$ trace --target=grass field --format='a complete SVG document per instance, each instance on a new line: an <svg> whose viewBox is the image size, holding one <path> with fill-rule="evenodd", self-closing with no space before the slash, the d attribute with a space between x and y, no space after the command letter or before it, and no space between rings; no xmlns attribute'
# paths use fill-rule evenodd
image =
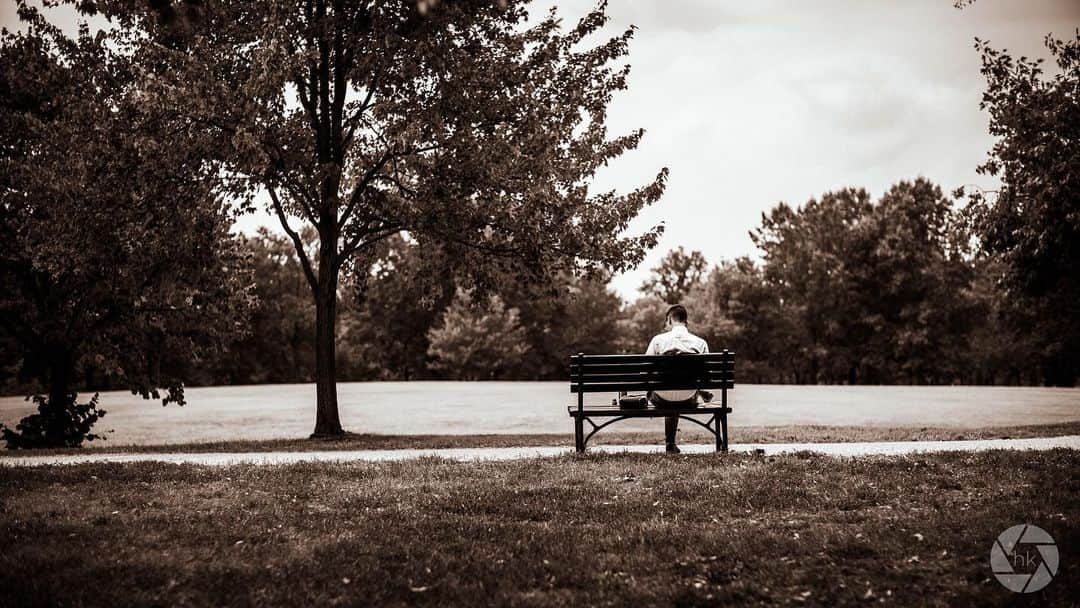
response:
<svg viewBox="0 0 1080 608"><path fill-rule="evenodd" d="M1080 420L1080 388L977 386L825 386L740 384L728 397L734 411L729 420L736 441L741 441L740 428L796 426L901 427L1009 427L1038 424L1057 424ZM346 430L393 435L483 435L570 434L573 426L565 407L575 402L566 382L358 382L337 384L341 421ZM101 394L101 405L108 413L95 427L95 432L106 432L112 445L153 445L252 440L257 441L306 437L314 427L315 387L310 384L198 387L186 389L188 404L182 407L160 405L123 391ZM21 396L0 397L0 422L12 427L35 407ZM661 433L663 423L655 419L624 420L612 429L621 432ZM609 403L613 393L587 394L586 403Z"/></svg>
<svg viewBox="0 0 1080 608"><path fill-rule="evenodd" d="M115 445L106 440L87 443L84 448L23 451L0 450L0 457L34 454L71 454L93 452L139 453L168 452L240 452L393 449L427 449L477 447L491 447L574 446L573 434L410 435L351 434L339 439L295 439L232 441L154 445ZM1003 427L956 428L952 427L883 427L821 426L735 427L730 430L731 443L810 443L953 440L1044 437L1080 434L1080 421L1068 423ZM662 444L662 427L654 433L608 431L598 433L588 445ZM713 437L694 426L683 422L678 436L681 443L713 443Z"/></svg>
<svg viewBox="0 0 1080 608"><path fill-rule="evenodd" d="M333 605L337 604L432 605L710 605L728 602L795 605L1005 605L1020 601L1065 606L1080 598L1080 573L1075 556L1080 540L1080 453L1058 451L954 453L892 458L837 459L806 454L768 458L732 454L721 456L596 455L488 463L461 463L433 459L377 464L206 467L152 464L0 469L0 540L0 605ZM1035 523L1055 537L1062 555L1060 572L1046 589L1030 596L1013 595L994 581L989 564L990 545L999 533L1017 523Z"/></svg>

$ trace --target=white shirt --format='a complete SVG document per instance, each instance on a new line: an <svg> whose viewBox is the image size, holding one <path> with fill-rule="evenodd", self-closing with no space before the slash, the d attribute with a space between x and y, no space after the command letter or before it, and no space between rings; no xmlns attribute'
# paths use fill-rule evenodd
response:
<svg viewBox="0 0 1080 608"><path fill-rule="evenodd" d="M699 354L708 353L708 346L705 340L690 333L685 325L674 325L670 331L654 336L650 342L645 354L649 355L690 354ZM666 390L664 391L655 391L655 394L663 400L672 402L687 401L695 398L697 390Z"/></svg>

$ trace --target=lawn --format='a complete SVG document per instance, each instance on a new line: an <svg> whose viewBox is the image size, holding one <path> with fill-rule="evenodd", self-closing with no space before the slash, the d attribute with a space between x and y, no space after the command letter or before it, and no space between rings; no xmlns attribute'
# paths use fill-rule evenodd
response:
<svg viewBox="0 0 1080 608"><path fill-rule="evenodd" d="M1047 452L946 453L908 457L840 459L804 454L767 458L740 454L663 457L659 455L595 455L468 464L431 458L410 462L214 467L155 463L0 469L0 536L5 546L0 558L0 605L309 605L313 604L466 605L709 605L729 602L804 605L1005 605L1021 600L1060 605L1076 603L1080 579L1075 552L1080 543L1080 452L1059 450ZM1047 529L1061 547L1061 570L1045 591L1017 597L994 581L989 564L990 545L999 533L1020 522Z"/></svg>
<svg viewBox="0 0 1080 608"><path fill-rule="evenodd" d="M572 448L574 442L573 433L532 434L412 435L370 434L350 434L338 439L292 439L248 440L148 445L113 445L108 440L89 442L83 448L22 451L0 449L0 457L31 455L78 454L89 452L142 453L165 452L240 452L391 449L437 449L441 448L563 446ZM821 425L754 427L732 427L729 432L732 444L761 443L807 443L951 440L1047 437L1080 434L1080 421L1063 423L1017 426L949 427L917 426L889 427L830 426ZM608 428L590 440L589 445L663 444L663 421L657 420L656 432L621 432ZM713 444L713 437L697 427L684 421L680 426L679 442Z"/></svg>
<svg viewBox="0 0 1080 608"><path fill-rule="evenodd" d="M735 441L745 441L741 429L793 426L941 428L975 426L1010 428L1025 425L1080 422L1080 388L961 386L741 385L728 398L734 409L730 419ZM338 384L339 411L344 428L359 432L376 432L388 435L569 435L573 427L565 406L576 403L565 382L358 382ZM312 384L193 387L185 390L188 402L184 407L162 406L125 391L102 393L100 402L107 413L94 430L108 433L111 445L159 445L307 437L313 429L315 390ZM0 397L0 421L12 427L35 407L21 396ZM622 432L662 433L662 421L643 419L619 422L611 430ZM585 403L609 403L614 394L588 394Z"/></svg>

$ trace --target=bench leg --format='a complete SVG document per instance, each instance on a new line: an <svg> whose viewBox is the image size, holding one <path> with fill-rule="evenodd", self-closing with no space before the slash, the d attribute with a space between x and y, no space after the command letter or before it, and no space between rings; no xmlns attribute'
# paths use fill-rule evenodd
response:
<svg viewBox="0 0 1080 608"><path fill-rule="evenodd" d="M718 433L716 438L717 442L717 451L722 452L728 452L728 435L727 416L726 412L721 412L720 417L720 432Z"/></svg>
<svg viewBox="0 0 1080 608"><path fill-rule="evenodd" d="M585 451L583 425L583 419L579 416L574 417L575 425L575 445L577 453L582 453Z"/></svg>

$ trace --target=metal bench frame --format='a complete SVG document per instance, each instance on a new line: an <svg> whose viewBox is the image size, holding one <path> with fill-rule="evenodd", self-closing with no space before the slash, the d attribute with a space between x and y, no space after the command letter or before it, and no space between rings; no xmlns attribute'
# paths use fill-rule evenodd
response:
<svg viewBox="0 0 1080 608"><path fill-rule="evenodd" d="M587 442L600 430L616 422L631 418L663 418L675 416L701 426L715 436L716 452L726 452L728 448L728 434L727 415L732 411L728 404L727 390L734 390L734 352L725 350L715 353L692 355L585 355L580 353L571 357L570 368L571 374L570 391L577 394L577 406L568 406L568 412L575 424L575 447L578 452L584 452ZM720 404L706 403L696 407L658 408L651 405L644 408L623 408L617 405L607 406L584 406L584 394L603 392L643 392L678 389L719 390ZM584 425L587 421L592 428L586 435ZM710 416L705 422L692 416Z"/></svg>

